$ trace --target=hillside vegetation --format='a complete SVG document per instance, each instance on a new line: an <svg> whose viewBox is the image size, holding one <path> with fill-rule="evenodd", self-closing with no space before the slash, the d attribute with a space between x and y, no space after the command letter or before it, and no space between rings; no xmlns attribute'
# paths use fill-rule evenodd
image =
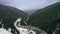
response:
<svg viewBox="0 0 60 34"><path fill-rule="evenodd" d="M57 24L59 24L60 26L60 2L58 2L56 3L51 5L39 10L35 12L29 16L29 20L26 22L30 25L35 26L40 28L47 32L49 34L53 33L51 32L55 30Z"/></svg>

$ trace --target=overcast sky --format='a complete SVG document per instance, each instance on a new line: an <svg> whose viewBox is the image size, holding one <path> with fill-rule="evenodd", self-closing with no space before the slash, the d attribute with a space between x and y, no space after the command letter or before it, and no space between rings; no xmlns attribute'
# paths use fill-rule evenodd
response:
<svg viewBox="0 0 60 34"><path fill-rule="evenodd" d="M47 6L60 1L60 0L0 0L0 4L3 4L15 7L21 10L29 10L36 9L40 9Z"/></svg>

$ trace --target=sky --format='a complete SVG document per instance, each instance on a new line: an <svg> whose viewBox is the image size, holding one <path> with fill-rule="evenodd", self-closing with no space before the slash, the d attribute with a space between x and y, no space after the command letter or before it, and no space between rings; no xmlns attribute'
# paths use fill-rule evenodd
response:
<svg viewBox="0 0 60 34"><path fill-rule="evenodd" d="M15 7L26 12L27 12L27 10L40 9L50 5L56 3L56 2L60 2L60 0L0 0L0 4L2 4L10 6Z"/></svg>

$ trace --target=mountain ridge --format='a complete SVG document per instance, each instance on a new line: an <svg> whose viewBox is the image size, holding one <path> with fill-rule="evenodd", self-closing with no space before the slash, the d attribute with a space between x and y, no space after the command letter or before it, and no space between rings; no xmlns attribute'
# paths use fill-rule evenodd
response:
<svg viewBox="0 0 60 34"><path fill-rule="evenodd" d="M52 7L60 4L60 2L57 2L53 4L48 6L41 9L39 9L35 12L31 14L31 15L37 12L38 11L46 10L47 7L48 9Z"/></svg>

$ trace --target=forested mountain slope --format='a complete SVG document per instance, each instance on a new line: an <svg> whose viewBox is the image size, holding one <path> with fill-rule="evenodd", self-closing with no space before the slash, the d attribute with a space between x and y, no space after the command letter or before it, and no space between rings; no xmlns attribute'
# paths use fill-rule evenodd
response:
<svg viewBox="0 0 60 34"><path fill-rule="evenodd" d="M29 20L26 22L30 25L35 26L40 28L47 32L49 34L53 33L51 32L55 30L57 24L59 24L60 27L60 2L58 2L56 3L51 5L39 10L35 12L29 16Z"/></svg>
<svg viewBox="0 0 60 34"><path fill-rule="evenodd" d="M16 8L4 5L0 5L0 28L2 28L2 25L4 29L8 30L10 28L13 30L11 32L14 34L15 34L15 30L17 33L18 34L19 34L19 32L14 25L14 22L19 18L23 18L24 19L28 14L20 10L19 10Z"/></svg>

